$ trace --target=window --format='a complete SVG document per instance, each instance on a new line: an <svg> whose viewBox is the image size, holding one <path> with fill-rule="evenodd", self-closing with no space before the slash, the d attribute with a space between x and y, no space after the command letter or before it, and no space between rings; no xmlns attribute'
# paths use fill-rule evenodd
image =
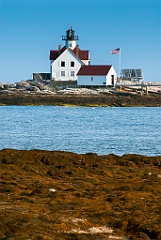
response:
<svg viewBox="0 0 161 240"><path fill-rule="evenodd" d="M91 81L93 81L93 77L91 77Z"/></svg>
<svg viewBox="0 0 161 240"><path fill-rule="evenodd" d="M71 67L74 67L74 62L72 61L71 63Z"/></svg>
<svg viewBox="0 0 161 240"><path fill-rule="evenodd" d="M65 77L65 71L61 71L61 76L64 77Z"/></svg>
<svg viewBox="0 0 161 240"><path fill-rule="evenodd" d="M73 71L71 71L71 77L75 77L75 72Z"/></svg>
<svg viewBox="0 0 161 240"><path fill-rule="evenodd" d="M65 67L65 61L61 61L61 67Z"/></svg>
<svg viewBox="0 0 161 240"><path fill-rule="evenodd" d="M72 43L71 44L70 42L69 47L72 48Z"/></svg>

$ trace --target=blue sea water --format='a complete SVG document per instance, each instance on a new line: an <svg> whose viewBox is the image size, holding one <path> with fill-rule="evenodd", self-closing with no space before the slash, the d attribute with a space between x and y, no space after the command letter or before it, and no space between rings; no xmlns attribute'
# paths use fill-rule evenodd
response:
<svg viewBox="0 0 161 240"><path fill-rule="evenodd" d="M93 152L101 155L113 153L119 155L130 153L134 153L143 155L152 156L161 155L161 108L149 108L145 107L121 108L95 107L71 107L49 106L0 106L0 149L8 148L19 149L27 149L60 150L81 153Z"/></svg>

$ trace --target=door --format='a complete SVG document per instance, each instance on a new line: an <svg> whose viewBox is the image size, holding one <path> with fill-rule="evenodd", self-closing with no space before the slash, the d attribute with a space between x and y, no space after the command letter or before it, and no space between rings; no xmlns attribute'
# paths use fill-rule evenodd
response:
<svg viewBox="0 0 161 240"><path fill-rule="evenodd" d="M114 75L111 75L111 85L115 86L114 85Z"/></svg>

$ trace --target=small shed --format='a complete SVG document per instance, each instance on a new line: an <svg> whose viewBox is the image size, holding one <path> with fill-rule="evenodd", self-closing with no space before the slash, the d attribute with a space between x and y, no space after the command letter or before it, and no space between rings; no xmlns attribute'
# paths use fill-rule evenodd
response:
<svg viewBox="0 0 161 240"><path fill-rule="evenodd" d="M115 86L117 79L117 74L113 66L111 65L82 65L80 69L77 74L78 78L77 83L78 86Z"/></svg>

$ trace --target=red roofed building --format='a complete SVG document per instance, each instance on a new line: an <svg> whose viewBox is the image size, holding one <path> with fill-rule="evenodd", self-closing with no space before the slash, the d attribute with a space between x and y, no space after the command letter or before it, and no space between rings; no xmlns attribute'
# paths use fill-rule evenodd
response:
<svg viewBox="0 0 161 240"><path fill-rule="evenodd" d="M50 53L50 63L51 67L50 71L51 79L55 80L56 81L60 81L77 80L77 73L81 67L81 66L85 65L89 65L90 63L89 51L87 50L81 50L77 44L76 46L76 42L78 39L78 35L77 37L71 27L66 33L66 36L62 36L62 40L65 40L65 45L62 49L60 45L59 45L57 50L51 50Z"/></svg>
<svg viewBox="0 0 161 240"><path fill-rule="evenodd" d="M78 79L77 82L78 86L113 86L116 84L117 78L117 74L113 66L111 65L93 65L85 66L85 65L81 67L77 74L78 75Z"/></svg>
<svg viewBox="0 0 161 240"><path fill-rule="evenodd" d="M61 38L65 41L65 45L62 49L60 45L59 45L57 50L50 50L50 65L51 67L50 72L50 76L52 80L57 81L71 81L69 80L77 81L78 86L114 86L116 82L117 78L117 73L112 65L90 65L90 58L88 50L81 50L77 44L78 36L75 35L75 31L71 28L66 31L66 35Z"/></svg>

